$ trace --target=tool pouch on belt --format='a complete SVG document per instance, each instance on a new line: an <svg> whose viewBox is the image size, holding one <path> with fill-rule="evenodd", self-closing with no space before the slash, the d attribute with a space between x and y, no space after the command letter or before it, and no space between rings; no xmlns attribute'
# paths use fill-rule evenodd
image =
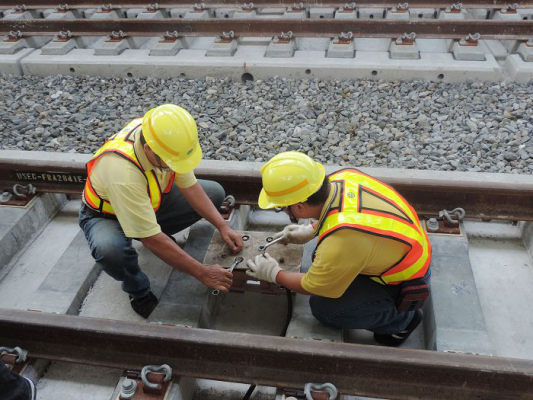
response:
<svg viewBox="0 0 533 400"><path fill-rule="evenodd" d="M423 280L419 279L415 279L413 280L405 281L400 284L400 291L396 303L397 310L401 312L413 311L423 307L426 300L430 294L429 288Z"/></svg>

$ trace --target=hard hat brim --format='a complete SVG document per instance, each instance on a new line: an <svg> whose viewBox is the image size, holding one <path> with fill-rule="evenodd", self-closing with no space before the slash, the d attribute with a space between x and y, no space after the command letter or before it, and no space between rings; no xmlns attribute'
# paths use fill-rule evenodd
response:
<svg viewBox="0 0 533 400"><path fill-rule="evenodd" d="M258 200L258 204L261 209L271 209L277 207L285 207L290 206L297 203L306 201L310 196L306 198L299 201L287 204L280 202L273 202L270 198L266 192L264 188L262 188ZM321 188L322 183L326 176L324 166L320 163L316 162L320 172L320 176L318 180L321 182L315 190L311 195L317 192Z"/></svg>
<svg viewBox="0 0 533 400"><path fill-rule="evenodd" d="M277 207L282 207L282 205L275 204L271 202L269 198L264 189L262 189L259 196L258 203L259 207L262 209L271 209Z"/></svg>
<svg viewBox="0 0 533 400"><path fill-rule="evenodd" d="M202 158L203 154L200 145L198 145L191 155L187 159L179 161L172 159L164 160L167 165L174 171L177 173L186 173L191 171L195 169L199 164Z"/></svg>

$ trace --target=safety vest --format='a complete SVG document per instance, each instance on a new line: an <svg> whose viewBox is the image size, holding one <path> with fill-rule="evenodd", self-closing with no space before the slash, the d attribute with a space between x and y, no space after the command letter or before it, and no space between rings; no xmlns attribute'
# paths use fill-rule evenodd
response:
<svg viewBox="0 0 533 400"><path fill-rule="evenodd" d="M339 182L341 190L339 205L329 209L328 213L319 227L317 248L326 237L341 229L351 229L399 241L407 245L409 250L402 259L379 276L372 277L372 279L382 284L395 285L405 281L423 277L428 270L431 258L431 246L426 234L419 221L416 213L403 197L388 185L355 169L343 169L329 176L330 182ZM384 201L396 209L398 215L389 212L364 208L361 202L363 192L366 192Z"/></svg>
<svg viewBox="0 0 533 400"><path fill-rule="evenodd" d="M110 202L100 197L93 188L91 181L91 172L97 160L105 154L113 153L122 157L135 165L143 173L147 180L147 191L151 201L152 206L156 212L161 204L162 193L169 193L175 180L175 173L172 172L169 182L166 188L162 191L154 170L145 171L135 155L133 134L136 128L142 124L142 117L132 121L127 125L118 133L112 136L94 155L86 165L87 175L87 179L84 190L84 197L86 204L96 211L107 214L116 215Z"/></svg>

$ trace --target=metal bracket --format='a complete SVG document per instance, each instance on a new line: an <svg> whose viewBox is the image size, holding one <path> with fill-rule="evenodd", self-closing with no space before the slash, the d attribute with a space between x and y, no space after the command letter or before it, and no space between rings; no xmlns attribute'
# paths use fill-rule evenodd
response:
<svg viewBox="0 0 533 400"><path fill-rule="evenodd" d="M133 398L136 392L138 385L136 381L127 377L123 380L122 384L121 391L119 396L120 400L124 400Z"/></svg>
<svg viewBox="0 0 533 400"><path fill-rule="evenodd" d="M23 38L23 33L19 30L15 31L10 31L5 40L4 38L4 42L16 42L21 39Z"/></svg>
<svg viewBox="0 0 533 400"><path fill-rule="evenodd" d="M391 12L396 13L404 13L408 12L409 5L406 1L406 3L400 3L396 6L391 9Z"/></svg>
<svg viewBox="0 0 533 400"><path fill-rule="evenodd" d="M475 34L471 34L459 40L459 45L464 46L478 46L481 35L478 33L473 33Z"/></svg>
<svg viewBox="0 0 533 400"><path fill-rule="evenodd" d="M454 225L459 225L459 222L463 220L466 214L464 209L460 208L456 208L451 211L447 211L446 209L440 211L439 214L439 219L441 219L448 222L449 224ZM452 219L452 215L456 217L456 219Z"/></svg>
<svg viewBox="0 0 533 400"><path fill-rule="evenodd" d="M193 9L194 9L194 12L201 12L205 11L205 3L196 3Z"/></svg>
<svg viewBox="0 0 533 400"><path fill-rule="evenodd" d="M517 3L512 3L505 7L500 10L501 13L510 14L515 14L517 13L518 5Z"/></svg>
<svg viewBox="0 0 533 400"><path fill-rule="evenodd" d="M36 191L36 189L32 184L24 185L19 184L15 184L13 187L13 192L17 197L26 199L28 196L35 195Z"/></svg>
<svg viewBox="0 0 533 400"><path fill-rule="evenodd" d="M304 6L303 2L299 3L294 3L292 7L289 7L287 11L290 12L300 12L304 10L305 9Z"/></svg>
<svg viewBox="0 0 533 400"><path fill-rule="evenodd" d="M127 37L123 31L121 30L117 31L113 31L106 41L109 42L118 42L126 38Z"/></svg>
<svg viewBox="0 0 533 400"><path fill-rule="evenodd" d="M0 347L0 356L9 355L16 356L16 358L14 362L14 364L19 364L27 361L27 359L28 351L19 347L10 348L6 347Z"/></svg>
<svg viewBox="0 0 533 400"><path fill-rule="evenodd" d="M124 400L146 400L150 399L157 400L162 400L167 398L171 388L172 368L165 364L160 366L154 365L147 365L140 371L126 371L125 376L119 388L120 393L117 399Z"/></svg>
<svg viewBox="0 0 533 400"><path fill-rule="evenodd" d="M254 3L252 2L250 3L244 3L242 9L242 11L247 12L252 12L254 9Z"/></svg>
<svg viewBox="0 0 533 400"><path fill-rule="evenodd" d="M73 37L72 32L69 30L65 31L60 31L59 34L55 36L54 41L55 42L65 42L69 40Z"/></svg>
<svg viewBox="0 0 533 400"><path fill-rule="evenodd" d="M97 10L98 13L110 13L113 9L113 5L110 3L106 4L105 3L102 7Z"/></svg>
<svg viewBox="0 0 533 400"><path fill-rule="evenodd" d="M398 45L413 45L415 41L416 37L416 33L414 32L410 32L412 33L405 33L400 37L395 40L395 43Z"/></svg>
<svg viewBox="0 0 533 400"><path fill-rule="evenodd" d="M65 3L66 4L59 4L56 10L56 12L63 13L65 13L69 11L70 9L69 5Z"/></svg>
<svg viewBox="0 0 533 400"><path fill-rule="evenodd" d="M278 38L277 43L288 43L292 40L293 36L292 30L287 32L281 32L281 34Z"/></svg>
<svg viewBox="0 0 533 400"><path fill-rule="evenodd" d="M460 208L456 208L451 211L445 209L440 211L438 217L434 217L430 218L426 221L426 227L427 231L433 233L456 234L460 234L460 223L464 218L466 213L464 209Z"/></svg>
<svg viewBox="0 0 533 400"><path fill-rule="evenodd" d="M142 368L141 375L141 379L146 388L161 390L162 389L162 385L155 383L150 382L147 377L147 372L164 372L165 374L163 382L169 382L172 376L172 368L166 364L158 366L154 365L149 365Z"/></svg>
<svg viewBox="0 0 533 400"><path fill-rule="evenodd" d="M452 4L450 7L449 7L445 9L445 12L448 13L459 13L461 12L463 8L463 4L460 2Z"/></svg>
<svg viewBox="0 0 533 400"><path fill-rule="evenodd" d="M319 391L328 393L328 400L334 400L337 398L338 392L337 388L331 383L318 384L316 383L307 383L304 387L304 392L307 400L314 400L313 394L311 392L317 392Z"/></svg>
<svg viewBox="0 0 533 400"><path fill-rule="evenodd" d="M176 42L179 38L179 33L176 31L167 31L163 37L163 40L160 41L160 43L172 43Z"/></svg>
<svg viewBox="0 0 533 400"><path fill-rule="evenodd" d="M14 7L14 12L17 13L23 13L27 11L27 8L25 4L21 4Z"/></svg>
<svg viewBox="0 0 533 400"><path fill-rule="evenodd" d="M346 3L342 8L342 12L352 12L354 11L356 7L356 3L354 2L350 3Z"/></svg>
<svg viewBox="0 0 533 400"><path fill-rule="evenodd" d="M228 32L223 32L221 36L219 37L218 42L221 43L231 43L235 37L234 31L230 31Z"/></svg>
<svg viewBox="0 0 533 400"><path fill-rule="evenodd" d="M222 204L219 209L220 214L222 215L225 220L228 220L236 204L235 196L229 195L227 196L226 196Z"/></svg>
<svg viewBox="0 0 533 400"><path fill-rule="evenodd" d="M2 360L10 370L18 374L22 374L28 364L29 364L28 351L20 348L20 347L9 348L7 347L0 347L0 360Z"/></svg>
<svg viewBox="0 0 533 400"><path fill-rule="evenodd" d="M148 13L149 12L153 13L159 10L159 4L157 3L151 3L149 4L148 5L146 9Z"/></svg>
<svg viewBox="0 0 533 400"><path fill-rule="evenodd" d="M353 40L353 36L354 38L353 32L349 31L351 32L341 32L341 34L338 38L338 44L350 44Z"/></svg>
<svg viewBox="0 0 533 400"><path fill-rule="evenodd" d="M10 201L13 197L14 196L10 193L6 191L4 191L0 196L0 204L6 203Z"/></svg>

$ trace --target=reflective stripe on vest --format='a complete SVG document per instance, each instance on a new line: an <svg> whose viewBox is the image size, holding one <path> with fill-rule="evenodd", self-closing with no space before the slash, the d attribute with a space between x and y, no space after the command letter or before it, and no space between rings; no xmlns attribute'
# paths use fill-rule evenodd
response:
<svg viewBox="0 0 533 400"><path fill-rule="evenodd" d="M147 180L147 191L150 197L151 203L156 212L160 206L161 202L162 193L169 193L175 180L175 174L173 171L167 187L162 192L154 170L145 171L142 167L135 154L133 138L130 138L136 128L140 126L142 122L142 117L132 121L118 133L112 136L94 155L86 165L87 175L87 179L84 191L84 198L87 204L93 209L99 212L115 215L114 210L110 202L100 197L93 188L90 177L93 168L97 160L102 156L109 153L114 153L133 163L145 176Z"/></svg>
<svg viewBox="0 0 533 400"><path fill-rule="evenodd" d="M407 280L423 277L428 269L431 257L431 246L425 232L422 228L416 213L403 197L388 185L355 169L344 169L329 176L330 182L339 182L342 192L340 196L340 207L330 210L319 229L319 238L317 248L327 236L340 229L351 229L399 241L408 246L409 250L402 259L378 277L372 277L372 279L382 284L395 285ZM393 206L401 216L388 212L369 209L362 207L361 200L363 191L369 193Z"/></svg>

